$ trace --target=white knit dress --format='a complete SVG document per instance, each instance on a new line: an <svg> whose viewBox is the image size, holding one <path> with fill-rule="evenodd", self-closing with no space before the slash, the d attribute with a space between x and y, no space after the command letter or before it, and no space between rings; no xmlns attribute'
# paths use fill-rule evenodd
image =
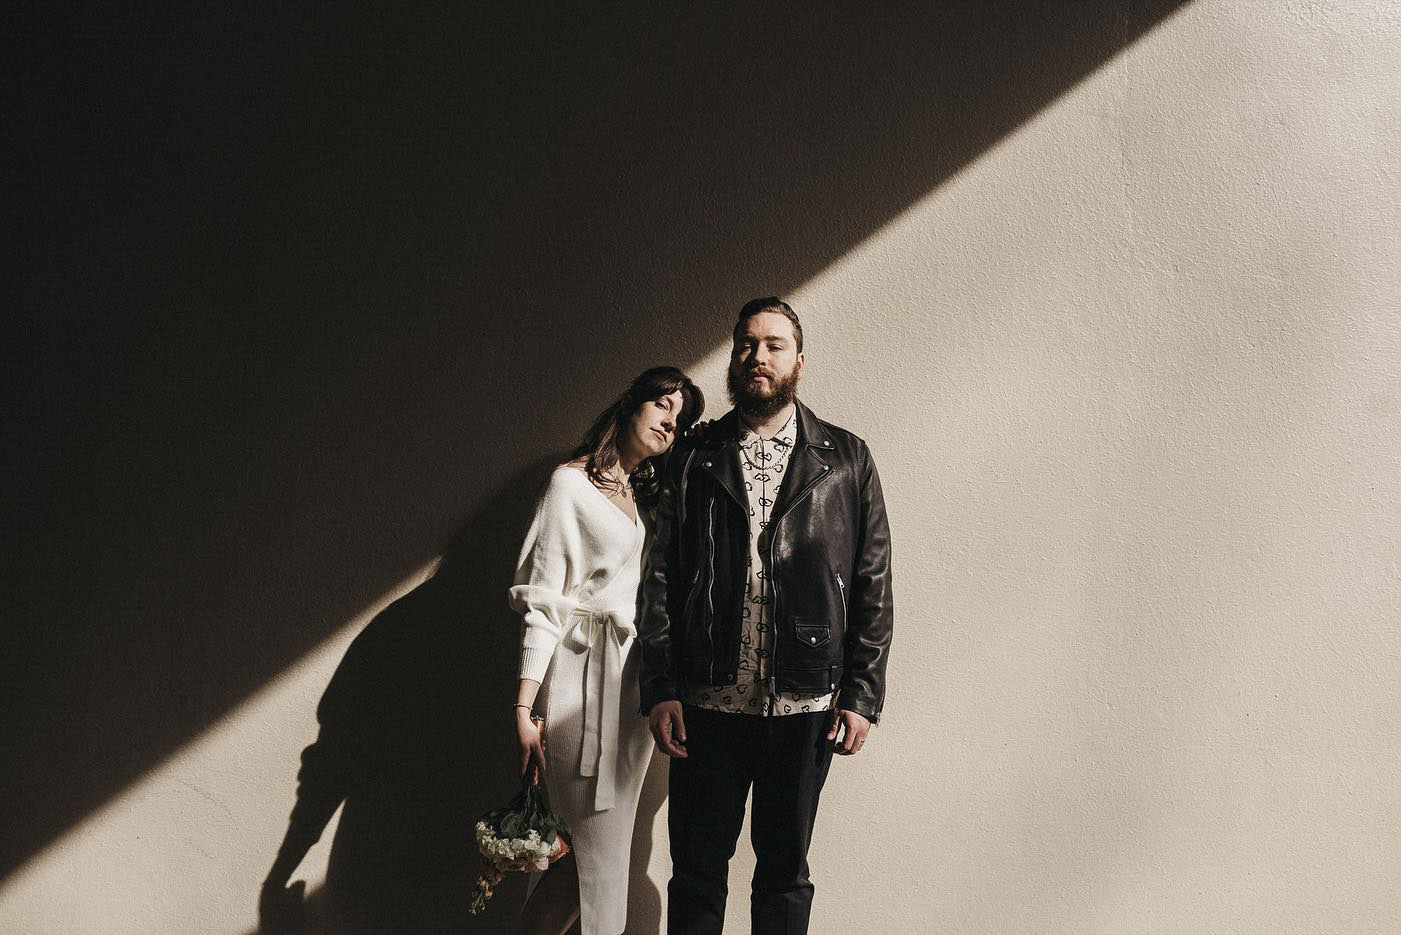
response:
<svg viewBox="0 0 1401 935"><path fill-rule="evenodd" d="M571 826L579 879L582 935L618 935L625 930L632 831L641 789L653 747L646 720L641 718L634 622L644 531L641 521L630 519L578 469L561 465L551 475L522 548L509 603L523 618L520 676L543 683L535 708L547 717L546 784L552 806Z"/></svg>

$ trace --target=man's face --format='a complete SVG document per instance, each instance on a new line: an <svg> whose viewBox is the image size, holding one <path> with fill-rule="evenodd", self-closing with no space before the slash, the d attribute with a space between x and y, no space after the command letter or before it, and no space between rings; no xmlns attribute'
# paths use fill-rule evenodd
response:
<svg viewBox="0 0 1401 935"><path fill-rule="evenodd" d="M764 312L747 319L736 337L727 374L727 384L731 400L744 413L764 419L780 411L796 398L796 389L804 363L804 355L798 352L796 338L791 322L783 314Z"/></svg>

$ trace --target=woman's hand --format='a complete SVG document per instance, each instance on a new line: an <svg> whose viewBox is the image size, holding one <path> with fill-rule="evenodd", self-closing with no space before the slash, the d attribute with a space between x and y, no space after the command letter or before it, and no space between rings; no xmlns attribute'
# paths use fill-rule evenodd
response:
<svg viewBox="0 0 1401 935"><path fill-rule="evenodd" d="M523 781L528 775L532 784L539 784L541 773L546 767L546 761L541 730L531 718L531 711L524 707L516 707L516 730L520 759L520 775Z"/></svg>

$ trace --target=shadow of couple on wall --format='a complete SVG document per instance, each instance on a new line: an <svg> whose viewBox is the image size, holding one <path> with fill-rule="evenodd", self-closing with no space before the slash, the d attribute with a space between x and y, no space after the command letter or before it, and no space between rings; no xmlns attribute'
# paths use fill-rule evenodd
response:
<svg viewBox="0 0 1401 935"><path fill-rule="evenodd" d="M295 807L260 903L260 933L509 932L525 894L525 875L508 875L484 913L470 917L467 908L480 866L472 830L478 815L508 800L518 788L512 708L516 690L519 620L507 607L506 596L520 543L536 499L556 461L542 460L514 478L457 534L428 578L378 613L354 639L317 704L318 737L302 752ZM639 808L631 884L630 917L659 924L661 895L646 877L651 825L664 797L664 776L655 763ZM283 888L338 808L343 808L330 850L325 885L303 902L299 884Z"/></svg>

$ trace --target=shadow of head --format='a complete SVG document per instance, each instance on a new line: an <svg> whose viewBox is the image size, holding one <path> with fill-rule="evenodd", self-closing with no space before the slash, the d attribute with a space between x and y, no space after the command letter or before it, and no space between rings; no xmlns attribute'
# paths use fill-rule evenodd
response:
<svg viewBox="0 0 1401 935"><path fill-rule="evenodd" d="M517 550L538 491L555 462L547 460L516 476L460 529L428 578L377 614L353 640L318 704L319 737L304 752L290 839L305 840L342 800L343 810L331 849L326 888L318 895L319 915L335 915L343 926L364 925L370 930L461 931L472 884L480 867L472 828L478 815L507 799L517 785L512 710L519 648L519 619L507 607L506 596ZM505 903L520 884L512 880L503 887Z"/></svg>

